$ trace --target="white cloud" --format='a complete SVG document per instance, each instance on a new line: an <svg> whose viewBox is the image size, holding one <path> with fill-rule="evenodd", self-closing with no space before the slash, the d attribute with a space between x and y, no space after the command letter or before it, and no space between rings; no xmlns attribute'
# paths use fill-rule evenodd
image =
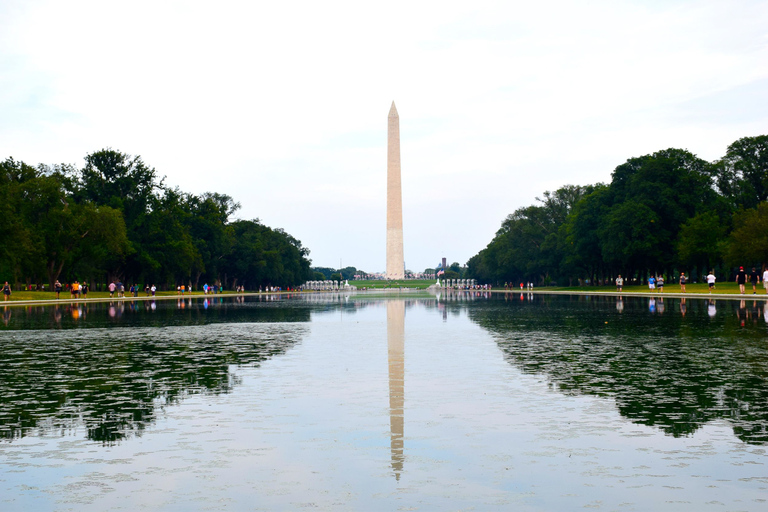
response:
<svg viewBox="0 0 768 512"><path fill-rule="evenodd" d="M369 271L384 269L386 120L390 102L395 99L401 118L406 263L416 271L435 264L441 256L462 263L488 243L505 215L532 202L544 191L569 183L583 184L609 180L612 169L627 158L670 147L684 147L708 160L718 158L737 137L766 133L765 83L768 78L768 6L763 2L516 2L389 2L371 6L357 2L222 2L215 4L196 2L4 2L0 8L0 157L11 156L31 163L80 162L86 153L108 146L141 156L172 184L195 193L212 190L230 194L242 203L241 217L259 217L270 226L283 227L311 249L315 264L334 267L339 260ZM755 98L754 109L736 98Z"/></svg>

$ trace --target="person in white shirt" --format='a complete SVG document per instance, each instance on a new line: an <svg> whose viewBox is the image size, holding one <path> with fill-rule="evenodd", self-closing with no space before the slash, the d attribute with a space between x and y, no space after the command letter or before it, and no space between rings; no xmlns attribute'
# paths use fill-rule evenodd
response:
<svg viewBox="0 0 768 512"><path fill-rule="evenodd" d="M712 290L715 288L715 284L716 278L714 274L712 269L709 274L706 277L707 282L709 286L709 293L711 294Z"/></svg>
<svg viewBox="0 0 768 512"><path fill-rule="evenodd" d="M764 288L766 289L766 293L768 293L768 283L766 283L766 279L768 279L768 268L766 268L766 269L763 273L763 278L762 276Z"/></svg>

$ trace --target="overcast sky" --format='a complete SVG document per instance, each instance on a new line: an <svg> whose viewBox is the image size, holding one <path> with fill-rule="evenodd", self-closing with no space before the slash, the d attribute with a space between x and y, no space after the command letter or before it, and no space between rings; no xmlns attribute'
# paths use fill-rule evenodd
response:
<svg viewBox="0 0 768 512"><path fill-rule="evenodd" d="M340 262L371 272L385 270L387 114L393 99L400 114L405 265L416 272L435 265L443 257L462 264L488 244L505 216L559 186L609 181L612 170L627 159L671 147L686 149L709 161L722 157L728 145L741 137L768 134L768 3L764 1L626 1L320 2L68 1L0 0L0 157L35 163L82 165L85 154L108 147L141 157L172 185L194 194L209 191L229 194L242 204L238 218L258 218L267 226L283 228L310 249L314 266L338 267Z"/></svg>

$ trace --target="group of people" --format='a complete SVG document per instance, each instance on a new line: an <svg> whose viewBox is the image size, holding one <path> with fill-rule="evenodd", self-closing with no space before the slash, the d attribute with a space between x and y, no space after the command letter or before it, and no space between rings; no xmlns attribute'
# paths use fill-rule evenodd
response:
<svg viewBox="0 0 768 512"><path fill-rule="evenodd" d="M740 294L744 295L746 291L746 287L747 275L743 267L739 267L739 270L736 274L736 281L739 286ZM757 285L760 283L760 276L755 267L753 267L749 275L749 280L752 286L753 294L756 294ZM768 292L768 268L762 273L762 281L767 294Z"/></svg>
<svg viewBox="0 0 768 512"><path fill-rule="evenodd" d="M483 291L492 289L492 285L488 284L455 284L450 286L442 286L442 288L454 290L478 290Z"/></svg>
<svg viewBox="0 0 768 512"><path fill-rule="evenodd" d="M663 275L659 274L658 276L651 275L648 279L648 285L650 290L658 290L663 294L665 281ZM688 279L684 272L681 272L678 281L680 287L681 293L686 293L686 286ZM711 271L707 277L708 283L711 277L710 292L714 285L715 277ZM617 279L617 287L618 291L621 291L621 287L619 287L618 280L621 276Z"/></svg>
<svg viewBox="0 0 768 512"><path fill-rule="evenodd" d="M56 295L56 299L60 299L60 294L65 287L69 290L71 299L86 298L89 290L89 285L85 281L81 283L76 280L72 283L69 283L65 286L57 279L54 284L53 288Z"/></svg>
<svg viewBox="0 0 768 512"><path fill-rule="evenodd" d="M746 293L746 284L748 276L750 284L752 284L753 294L756 294L757 285L761 282L761 277L755 267L753 267L750 274L746 274L743 267L739 267L739 271L736 274L736 281L739 286L739 290L742 295ZM648 278L648 285L650 290L658 290L662 293L665 284L663 275L656 276L652 275ZM716 278L713 270L711 270L705 278L708 285L710 295L715 288ZM684 272L681 272L678 282L679 282L681 293L685 293L688 279ZM618 293L623 291L624 280L620 273L615 281ZM767 294L768 294L768 268L762 273L762 281Z"/></svg>
<svg viewBox="0 0 768 512"><path fill-rule="evenodd" d="M650 290L658 289L659 291L663 293L665 281L663 275L654 276L653 274L648 277L648 285ZM683 271L681 273L678 281L681 288L681 292L685 294L686 288L686 284L688 279ZM619 274L619 278L617 278L617 286L618 292L622 290L619 288L618 279L622 277ZM622 282L623 285L623 279Z"/></svg>
<svg viewBox="0 0 768 512"><path fill-rule="evenodd" d="M89 287L86 282L80 283L76 280L69 286L70 293L70 297L75 299L80 298L87 298Z"/></svg>
<svg viewBox="0 0 768 512"><path fill-rule="evenodd" d="M519 285L520 291L525 290L532 291L534 287L534 283L530 281L524 282L520 282ZM509 283L505 282L504 285L505 290L513 290L516 285L512 282ZM478 287L482 289L482 284Z"/></svg>
<svg viewBox="0 0 768 512"><path fill-rule="evenodd" d="M115 293L117 293L117 298L125 298L125 285L119 281L116 284L113 280L108 286L108 290L111 298L114 298ZM157 288L154 284L150 285L146 284L144 289L146 296L155 296ZM134 284L129 287L129 292L133 297L137 297L140 290L139 284Z"/></svg>
<svg viewBox="0 0 768 512"><path fill-rule="evenodd" d="M210 294L223 293L223 286L214 284L209 286L206 282L202 288L204 295ZM191 285L188 287L182 284L183 285L177 286L177 295L183 295L187 292L191 293L192 289ZM245 286L237 286L235 290L238 293L245 293ZM261 289L258 290L261 292Z"/></svg>
<svg viewBox="0 0 768 512"><path fill-rule="evenodd" d="M87 282L83 281L82 283L77 280L70 283L63 284L57 279L52 287L55 293L56 299L60 299L60 293L69 291L71 299L87 298L90 286ZM138 297L141 287L137 284L133 284L128 287L119 280L108 283L107 288L110 298L124 298L126 291L133 297ZM224 292L224 287L218 284L210 285L206 283L202 288L204 294L220 294ZM10 300L12 293L12 287L6 280L2 288L5 301ZM156 296L157 288L154 284L145 284L144 289L146 296ZM187 293L192 293L192 286L182 285L177 286L177 294L184 295ZM282 291L282 287L275 287L269 286L264 288L259 287L258 291L277 292ZM241 293L245 292L245 286L236 286L236 292Z"/></svg>
<svg viewBox="0 0 768 512"><path fill-rule="evenodd" d="M212 294L216 294L218 288L219 293L221 293L221 289L215 284L209 286L206 282L203 286L203 293L206 295L210 293Z"/></svg>

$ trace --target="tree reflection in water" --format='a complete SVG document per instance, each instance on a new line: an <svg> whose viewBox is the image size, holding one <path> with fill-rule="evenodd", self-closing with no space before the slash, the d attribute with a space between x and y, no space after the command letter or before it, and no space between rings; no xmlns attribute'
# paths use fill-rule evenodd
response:
<svg viewBox="0 0 768 512"><path fill-rule="evenodd" d="M172 303L160 317L174 319L169 327L154 327L158 319L149 315L143 323L137 318L126 327L50 330L14 330L3 333L3 351L0 369L0 439L12 440L29 434L46 435L73 431L85 427L88 439L110 443L138 434L155 420L164 407L178 402L188 395L228 393L237 383L237 377L230 369L232 365L253 365L285 352L301 340L308 331L307 323L310 313L306 308L262 308L260 314L240 312L207 317L208 322L217 319L233 323L198 323L203 325L172 325L190 320L174 318ZM91 304L90 317L99 316L98 326L111 321L109 306L98 308ZM125 315L136 304L111 305ZM53 318L62 318L62 307L53 309ZM32 327L25 323L23 315L18 315L24 327ZM69 306L67 319L74 318ZM80 310L74 317L82 318L84 313ZM273 319L280 323L263 323Z"/></svg>
<svg viewBox="0 0 768 512"><path fill-rule="evenodd" d="M737 437L747 443L762 444L768 442L768 330L765 325L765 301L712 301L692 299L577 296L533 296L528 300L518 300L517 294L509 294L504 301L491 299L482 307L468 307L468 317L494 335L507 360L525 373L545 374L558 391L568 394L589 394L614 398L621 414L638 423L657 427L674 436L690 435L708 422L718 419L729 421Z"/></svg>
<svg viewBox="0 0 768 512"><path fill-rule="evenodd" d="M31 433L48 435L85 428L89 439L111 443L142 432L165 406L197 393L226 393L238 384L230 366L256 364L288 350L307 334L311 310L342 307L350 314L374 300L361 298L343 307L345 298L312 296L299 301L230 302L211 297L205 310L201 301L185 300L141 303L87 304L46 308L9 308L4 322L2 364L0 368L0 439L12 440ZM623 416L639 423L657 427L674 436L690 435L711 420L728 420L739 439L752 444L768 443L768 343L765 301L711 301L696 299L583 296L552 296L529 294L446 293L434 306L445 320L465 309L470 319L494 335L507 361L525 372L545 375L561 394L589 394L613 398ZM403 302L393 301L388 310L392 468L398 475L403 462Z"/></svg>

